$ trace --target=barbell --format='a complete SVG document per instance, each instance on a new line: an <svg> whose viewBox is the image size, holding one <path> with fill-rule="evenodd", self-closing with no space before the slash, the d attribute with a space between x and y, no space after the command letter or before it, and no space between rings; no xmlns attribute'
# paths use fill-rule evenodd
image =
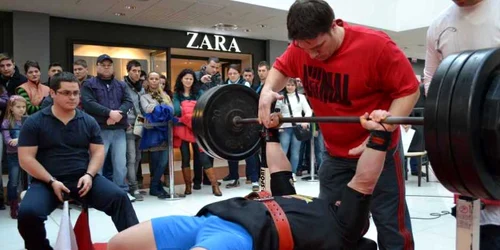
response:
<svg viewBox="0 0 500 250"><path fill-rule="evenodd" d="M424 125L424 133L426 149L436 177L449 191L472 197L500 200L500 194L500 126L500 47L473 51L466 51L446 57L438 67L429 88L425 104L424 117L389 117L383 121L389 124L399 124ZM245 86L233 84L218 86L210 89L199 98L195 107L192 120L192 127L198 144L205 152L215 158L231 160L243 160L255 154L260 147L262 127L257 121L259 96L253 90ZM280 118L280 122L310 122L359 123L359 116L351 117L302 117Z"/></svg>

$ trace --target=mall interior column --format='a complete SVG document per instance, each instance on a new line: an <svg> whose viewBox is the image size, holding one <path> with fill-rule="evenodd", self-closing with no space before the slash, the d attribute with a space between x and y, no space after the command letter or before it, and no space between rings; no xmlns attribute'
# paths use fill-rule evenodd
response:
<svg viewBox="0 0 500 250"><path fill-rule="evenodd" d="M26 61L29 60L37 61L41 68L41 72L45 72L50 64L50 16L46 14L27 12L13 11L13 56L22 74L24 74L23 66ZM47 75L46 73L42 73L42 82L47 81Z"/></svg>
<svg viewBox="0 0 500 250"><path fill-rule="evenodd" d="M271 40L267 40L266 43L267 50L266 53L266 59L270 64L272 66L276 58L280 56L286 49L288 46L288 42L283 41Z"/></svg>

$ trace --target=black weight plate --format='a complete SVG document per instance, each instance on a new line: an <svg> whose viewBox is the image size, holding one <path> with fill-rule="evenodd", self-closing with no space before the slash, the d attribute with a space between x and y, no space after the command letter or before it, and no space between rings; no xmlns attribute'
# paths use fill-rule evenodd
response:
<svg viewBox="0 0 500 250"><path fill-rule="evenodd" d="M261 126L257 124L234 125L233 120L234 116L239 116L243 118L255 118L258 114L258 95L251 89L242 85L231 84L219 86L211 89L212 92L207 92L206 101L202 115L196 115L203 123L202 127L203 132L200 136L210 154L218 158L230 160L243 160L253 155L260 148L260 132Z"/></svg>
<svg viewBox="0 0 500 250"><path fill-rule="evenodd" d="M197 143L202 149L205 153L214 158L213 152L212 154L204 141L205 135L205 129L203 123L204 116L204 112L207 101L212 94L216 91L216 86L204 92L199 99L198 99L193 112L192 123L192 127Z"/></svg>
<svg viewBox="0 0 500 250"><path fill-rule="evenodd" d="M482 125L482 142L484 154L489 167L489 171L498 178L500 175L500 153L500 131L498 127L498 122L500 119L500 69L492 74L492 81L483 104Z"/></svg>
<svg viewBox="0 0 500 250"><path fill-rule="evenodd" d="M469 58L475 51L462 51L451 65L448 72L443 81L444 84L439 95L438 122L437 133L438 131L438 146L441 151L441 156L445 164L446 169L445 170L450 177L449 178L453 181L453 185L461 195L472 196L472 191L468 189L460 173L454 153L451 146L450 130L453 129L450 122L450 116L454 111L451 105L454 95L455 86L462 69ZM461 157L472 157L469 155L465 155Z"/></svg>
<svg viewBox="0 0 500 250"><path fill-rule="evenodd" d="M498 168L497 165L490 166L485 157L484 148L490 145L484 145L481 135L483 119L482 119L485 100L490 86L491 86L493 73L500 68L500 48L486 49L476 51L467 61L460 74L457 81L452 102L452 107L453 111L450 118L450 134L452 149L462 178L467 186L467 189L473 193L473 197L488 199L500 199L500 184L497 176L493 175L489 168Z"/></svg>
<svg viewBox="0 0 500 250"><path fill-rule="evenodd" d="M453 182L446 173L446 168L441 167L446 163L441 157L440 150L438 147L438 138L439 134L437 132L438 121L437 116L439 104L439 94L440 94L444 79L451 65L459 54L455 54L447 57L441 62L434 74L427 93L424 112L424 125L425 147L434 172L439 181L449 190L452 192L458 192L458 190L454 187Z"/></svg>
<svg viewBox="0 0 500 250"><path fill-rule="evenodd" d="M440 64L434 75L428 91L425 104L426 104L424 118L424 130L426 149L433 169L436 176L444 187L452 192L466 194L471 194L465 189L450 153L448 126L449 110L453 86L455 82L454 80L460 70L462 65L470 53L464 53L447 56Z"/></svg>

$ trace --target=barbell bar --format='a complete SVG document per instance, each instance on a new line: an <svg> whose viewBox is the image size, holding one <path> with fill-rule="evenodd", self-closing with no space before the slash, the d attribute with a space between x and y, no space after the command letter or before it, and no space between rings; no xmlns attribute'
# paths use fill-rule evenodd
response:
<svg viewBox="0 0 500 250"><path fill-rule="evenodd" d="M432 80L425 102L424 117L389 117L383 122L393 124L423 125L426 151L433 170L437 178L449 191L471 197L500 200L500 48L489 48L475 51L465 51L446 57L440 64ZM252 89L241 85L231 84L214 87L205 92L198 100L193 113L192 126L198 145L208 154L215 158L239 161L252 156L261 148L263 126L257 122L259 97ZM359 123L359 117L317 117L306 117L280 118L279 123L299 122L334 123Z"/></svg>
<svg viewBox="0 0 500 250"><path fill-rule="evenodd" d="M331 116L326 117L279 117L279 124L286 123L302 123L300 122L309 123L360 123L360 117L338 116L339 117ZM395 124L424 125L424 117L388 117L382 121L382 123L391 124ZM259 123L258 118L244 118L237 116L233 118L233 123L237 125L242 124L246 124Z"/></svg>

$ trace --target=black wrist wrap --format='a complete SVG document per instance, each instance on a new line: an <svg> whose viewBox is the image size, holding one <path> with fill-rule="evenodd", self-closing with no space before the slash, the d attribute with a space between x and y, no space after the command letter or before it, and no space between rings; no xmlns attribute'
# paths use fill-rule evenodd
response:
<svg viewBox="0 0 500 250"><path fill-rule="evenodd" d="M280 143L279 136L279 129L275 128L270 128L268 129L264 128L263 131L263 135L266 142L275 142Z"/></svg>
<svg viewBox="0 0 500 250"><path fill-rule="evenodd" d="M370 132L370 136L367 144L366 147L371 148L375 150L382 151L387 151L388 148L391 142L392 132L375 130Z"/></svg>

